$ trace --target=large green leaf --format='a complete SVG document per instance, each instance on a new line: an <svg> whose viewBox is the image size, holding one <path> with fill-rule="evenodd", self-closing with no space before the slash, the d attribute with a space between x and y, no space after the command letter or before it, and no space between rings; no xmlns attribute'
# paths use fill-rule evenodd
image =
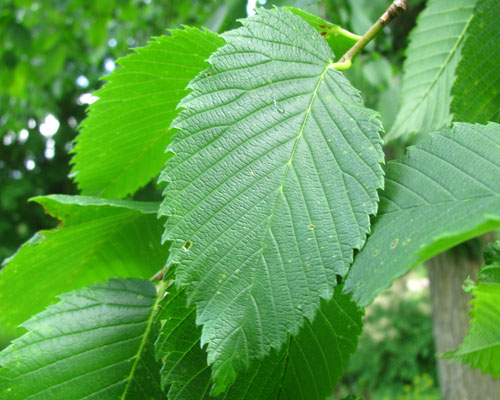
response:
<svg viewBox="0 0 500 400"><path fill-rule="evenodd" d="M154 286L148 281L136 279L113 279L104 284L97 284L81 290L61 295L61 301L22 324L29 331L0 353L0 398L12 400L81 399L160 399L165 397L160 388L159 373L160 365L155 361L153 345L154 337L158 330L153 322L159 299Z"/></svg>
<svg viewBox="0 0 500 400"><path fill-rule="evenodd" d="M272 351L264 360L253 362L248 370L239 374L234 384L224 393L216 398L221 399L287 399L322 400L333 391L334 385L340 378L350 356L356 348L357 338L361 332L361 310L340 290L335 290L334 296L329 302L322 300L319 312L313 322L306 321L298 336L289 338L289 342L278 352ZM184 400L208 399L211 385L209 368L206 363L206 352L200 347L201 328L195 326L195 308L185 308L186 298L184 290L179 291L173 287L163 302L163 310L157 315L162 322L162 329L155 348L157 357L164 362L162 370L162 386L170 385L168 393L170 399Z"/></svg>
<svg viewBox="0 0 500 400"><path fill-rule="evenodd" d="M496 0L478 0L463 47L461 60L457 68L457 78L452 90L453 100L451 106L455 114L454 119L458 121L485 123L493 120L499 123L500 113L500 68L500 25L498 19L500 12L500 2Z"/></svg>
<svg viewBox="0 0 500 400"><path fill-rule="evenodd" d="M412 134L427 133L449 126L453 117L450 112L451 96L451 90L455 77L455 72L459 59L464 37L470 22L474 5L477 0L429 0L426 8L418 18L417 26L411 34L410 43L406 51L407 57L403 67L404 72L402 86L401 105L393 126L385 138L386 142L400 137L406 142Z"/></svg>
<svg viewBox="0 0 500 400"><path fill-rule="evenodd" d="M484 374L489 373L496 378L500 378L500 240L488 246L487 259L479 274L478 283L471 291L474 298L471 302L472 308L470 312L471 319L469 331L462 344L455 350L444 354L444 358L451 358L466 363L470 363L473 368L480 368Z"/></svg>
<svg viewBox="0 0 500 400"><path fill-rule="evenodd" d="M500 125L491 123L486 126L457 123L454 127L433 135L425 143L409 148L408 155L387 165L385 190L381 194L380 210L372 227L373 232L362 251L357 256L346 281L346 290L354 293L353 298L361 305L367 305L382 290L388 287L393 280L403 275L411 268L435 255L468 239L500 227L500 129Z"/></svg>
<svg viewBox="0 0 500 400"><path fill-rule="evenodd" d="M114 277L137 277L148 278L165 265L168 253L168 246L161 246L162 222L157 219L157 204L103 199L78 196L53 195L32 199L45 207L47 213L61 220L61 224L57 229L38 232L32 240L24 244L0 271L0 324L13 327L40 311L56 300L55 295ZM28 281L30 290L25 290Z"/></svg>
<svg viewBox="0 0 500 400"><path fill-rule="evenodd" d="M184 109L173 126L180 129L169 148L175 155L168 162L161 179L168 182L159 214L168 216L164 240L172 241L169 264L177 264L176 284L188 287L188 300L197 304L197 323L203 325L202 344L208 344L208 362L212 367L217 390L221 390L234 380L237 370L244 370L253 358L262 358L273 348L279 348L287 339L288 333L296 334L305 318L313 318L322 298L331 298L338 275L345 275L353 257L353 249L360 249L370 228L369 215L377 212L377 189L383 185L381 163L383 159L379 134L382 128L375 112L364 107L359 94L333 65L333 54L324 39L302 19L285 9L272 10L263 10L253 17L243 20L243 27L225 34L226 44L210 57L211 67L189 84L193 91L180 103Z"/></svg>
<svg viewBox="0 0 500 400"><path fill-rule="evenodd" d="M100 99L89 107L89 116L84 121L74 150L76 154L72 160L75 179L83 194L103 197L120 198L132 193L158 175L167 160L165 149L171 138L168 127L177 114L176 107L181 98L186 95L185 88L190 80L208 65L206 60L212 52L224 43L223 39L207 30L202 31L186 26L184 30L170 30L171 36L156 37L147 47L135 49L136 53L119 60L120 67L107 77L108 83L94 94Z"/></svg>

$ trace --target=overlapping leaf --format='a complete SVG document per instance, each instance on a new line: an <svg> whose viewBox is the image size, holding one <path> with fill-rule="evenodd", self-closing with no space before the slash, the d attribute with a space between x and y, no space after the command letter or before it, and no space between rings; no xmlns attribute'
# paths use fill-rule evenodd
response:
<svg viewBox="0 0 500 400"><path fill-rule="evenodd" d="M425 143L409 148L408 155L399 160L389 162L386 171L386 188L381 194L380 210L374 222L371 235L362 251L358 254L348 276L345 289L354 294L353 299L361 305L369 304L380 291L386 288L397 278L405 274L411 268L435 255L468 239L500 227L500 129L500 125L491 123L486 126L457 123L454 127L433 135Z"/></svg>
<svg viewBox="0 0 500 400"><path fill-rule="evenodd" d="M426 9L419 16L417 26L411 34L409 46L406 51L407 58L404 64L404 73L402 87L401 105L394 124L386 137L386 142L401 137L405 142L412 134L427 133L446 127L451 123L452 117L450 110L451 98L451 90L455 77L455 72L459 59L464 37L469 25L476 0L428 0Z"/></svg>
<svg viewBox="0 0 500 400"><path fill-rule="evenodd" d="M56 229L40 232L30 241L24 244L8 262L0 272L0 324L14 327L54 302L58 294L114 277L137 277L148 278L164 266L168 253L168 246L161 246L162 222L157 219L157 204L126 201L110 200L78 196L53 195L33 199L45 207L47 213L62 220L61 225Z"/></svg>
<svg viewBox="0 0 500 400"><path fill-rule="evenodd" d="M272 351L264 360L252 363L248 371L240 373L235 382L228 391L215 398L220 399L287 399L322 400L331 393L335 384L341 376L349 357L356 348L357 338L361 332L361 312L341 290L335 290L334 298L329 301L322 301L318 315L312 323L307 321L297 337L292 337L284 348L279 352ZM170 399L185 400L208 399L211 385L209 368L206 363L206 353L201 347L200 341L201 329L195 326L195 310L186 308L186 297L183 289L179 291L173 287L162 303L164 308L158 315L163 328L156 344L157 359L163 359L162 384L170 387L168 394Z"/></svg>
<svg viewBox="0 0 500 400"><path fill-rule="evenodd" d="M154 316L158 302L155 287L150 282L137 279L113 279L105 284L96 284L87 288L60 296L61 301L24 323L27 333L15 341L0 354L0 398L9 400L82 399L98 398L105 399L160 399L165 397L160 387L159 374L159 364L155 362L153 344L157 328L153 326Z"/></svg>
<svg viewBox="0 0 500 400"><path fill-rule="evenodd" d="M379 135L381 125L374 112L363 107L360 96L339 71L332 69L334 55L322 37L299 17L286 10L279 9L272 11L261 11L258 15L243 21L243 28L224 34L227 43L209 58L211 66L189 85L193 91L180 104L185 108L173 125L179 129L170 148L175 155L167 164L162 177L168 184L164 194L168 200L161 206L160 215L169 215L164 240L172 242L170 264L178 264L176 284L188 287L188 300L197 304L197 323L203 325L202 344L208 344L208 362L213 365L216 392L223 389L234 380L237 370L244 370L253 358L262 358L273 348L279 348L286 340L288 333L296 334L306 317L313 318L322 298L330 299L338 275L345 275L355 248L360 249L370 228L369 214L376 212L377 190L383 184L381 164L383 160Z"/></svg>
<svg viewBox="0 0 500 400"><path fill-rule="evenodd" d="M72 162L75 179L83 194L104 197L121 198L134 192L159 174L167 159L165 149L171 138L168 128L177 113L176 108L180 99L186 95L185 87L200 71L207 67L206 59L220 46L224 43L223 39L209 31L187 27L183 30L170 30L171 36L156 37L147 47L135 49L136 53L119 60L120 67L107 77L108 83L94 94L100 99L90 106L88 118L82 123L82 130L77 139Z"/></svg>
<svg viewBox="0 0 500 400"><path fill-rule="evenodd" d="M298 8L292 7L283 7L286 9L301 17L317 31L318 31L323 38L327 41L335 56L335 60L337 60L358 41L361 37L344 29L338 25L330 23L315 15L306 12Z"/></svg>
<svg viewBox="0 0 500 400"><path fill-rule="evenodd" d="M455 120L460 121L484 123L488 121L500 122L500 66L500 27L498 20L500 13L500 2L496 0L478 0L463 47L461 60L457 68L457 78L452 90L453 100L451 105Z"/></svg>
<svg viewBox="0 0 500 400"><path fill-rule="evenodd" d="M495 378L500 378L500 242L489 245L486 263L480 271L477 286L472 289L472 294L474 298L471 302L472 309L470 313L471 319L469 331L462 344L455 350L444 354L444 358L451 358L466 363L470 363L473 368L480 368L483 373L489 373Z"/></svg>

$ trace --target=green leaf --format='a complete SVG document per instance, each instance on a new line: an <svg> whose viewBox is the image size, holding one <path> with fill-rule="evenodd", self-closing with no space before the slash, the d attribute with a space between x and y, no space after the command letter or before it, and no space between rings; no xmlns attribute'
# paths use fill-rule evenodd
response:
<svg viewBox="0 0 500 400"><path fill-rule="evenodd" d="M381 193L380 210L372 227L372 233L362 251L357 256L346 281L346 290L353 293L353 298L360 305L368 305L379 292L386 288L397 278L403 275L413 267L439 253L471 238L500 227L500 125L491 123L486 126L457 123L453 129L447 129L433 135L423 144L409 148L407 156L387 164L385 190Z"/></svg>
<svg viewBox="0 0 500 400"><path fill-rule="evenodd" d="M136 53L119 60L120 67L107 77L108 83L94 94L100 99L89 107L89 116L82 122L82 129L73 152L76 153L72 160L75 179L83 194L104 197L121 198L132 193L158 175L167 160L165 149L170 141L172 134L167 128L177 114L176 107L181 98L187 94L185 88L189 81L208 65L206 61L210 54L224 43L223 39L207 30L202 31L186 26L184 30L170 30L171 36L156 37L147 47L135 49Z"/></svg>
<svg viewBox="0 0 500 400"><path fill-rule="evenodd" d="M262 359L273 348L280 348L290 333L296 335L305 318L313 319L321 299L330 299L339 274L345 275L353 257L353 248L360 249L370 228L369 215L377 212L378 190L382 185L381 125L374 111L365 108L359 95L339 71L332 68L333 55L327 44L315 30L299 17L283 9L260 11L256 16L243 20L243 27L224 34L227 44L210 57L211 67L189 84L193 91L180 104L185 108L173 125L179 129L169 149L175 154L167 163L161 179L169 182L159 214L168 216L164 239L172 242L169 264L180 264L176 270L176 284L188 287L188 300L197 304L197 323L203 325L202 344L208 344L208 362L212 367L217 392L224 390L253 359Z"/></svg>
<svg viewBox="0 0 500 400"><path fill-rule="evenodd" d="M160 399L165 397L160 388L159 375L159 364L155 362L152 337L158 332L153 322L158 300L154 285L147 281L136 279L112 279L104 284L97 284L81 290L61 295L61 301L22 324L29 331L0 353L0 397L11 400L38 399L119 399Z"/></svg>
<svg viewBox="0 0 500 400"><path fill-rule="evenodd" d="M163 223L156 218L158 204L115 200L107 200L78 196L52 195L44 197L39 197L32 199L45 207L47 213L60 219L61 223L58 228L37 233L33 239L23 245L0 272L0 324L13 327L37 313L56 300L55 295L114 277L131 277L148 278L165 265L169 248L160 244ZM26 290L27 283L30 289Z"/></svg>
<svg viewBox="0 0 500 400"><path fill-rule="evenodd" d="M361 320L362 312L339 288L329 302L322 300L319 312L313 322L306 321L298 336L289 338L289 342L280 352L272 351L263 361L254 361L248 370L239 374L234 384L224 393L216 398L221 399L314 399L322 400L333 391L335 384L340 378L350 356L357 347L357 338L361 332ZM195 309L185 307L186 301L185 290L172 289L165 298L162 311L158 315L163 327L155 347L157 358L163 360L162 377L162 385L171 385L168 393L169 399L183 400L208 399L210 388L210 369L206 363L206 353L201 347L200 339L201 329L195 326Z"/></svg>
<svg viewBox="0 0 500 400"><path fill-rule="evenodd" d="M210 378L210 370L206 363L206 353L202 350L200 342L201 328L196 326L195 319L195 309L186 307L185 289L179 290L172 284L167 290L167 294L160 303L160 310L156 318L162 327L155 343L155 351L156 359L161 361L163 365L161 369L161 387L168 392L169 400L178 399L191 400L208 397Z"/></svg>
<svg viewBox="0 0 500 400"><path fill-rule="evenodd" d="M455 120L459 121L485 123L489 121L500 122L500 92L499 88L500 80L499 66L500 62L500 26L497 19L500 14L500 2L496 0L478 0L462 50L462 57L457 69L457 78L452 90L453 100L451 105Z"/></svg>
<svg viewBox="0 0 500 400"><path fill-rule="evenodd" d="M321 18L294 7L284 7L285 9L290 11L304 19L309 24L326 40L333 52L335 57L335 61L339 60L345 52L351 48L351 47L362 37L344 29L340 26L326 21Z"/></svg>
<svg viewBox="0 0 500 400"><path fill-rule="evenodd" d="M404 72L402 86L401 105L393 126L385 138L386 142L399 138L407 142L413 134L429 133L451 125L452 116L450 111L451 97L451 90L455 77L455 72L459 59L464 37L469 25L476 0L429 0L426 8L420 15L417 22L417 26L410 35L410 43L406 51L407 57L403 67Z"/></svg>
<svg viewBox="0 0 500 400"><path fill-rule="evenodd" d="M461 345L455 350L443 354L444 358L453 359L472 366L472 368L480 368L484 374L491 374L493 378L500 378L500 240L494 244L489 244L489 250L494 256L480 270L478 285L471 291L474 298L471 302L470 321L470 328L467 335Z"/></svg>

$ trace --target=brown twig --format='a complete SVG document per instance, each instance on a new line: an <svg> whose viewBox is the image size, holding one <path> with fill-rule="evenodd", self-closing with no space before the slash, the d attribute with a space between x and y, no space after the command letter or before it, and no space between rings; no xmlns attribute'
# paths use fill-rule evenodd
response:
<svg viewBox="0 0 500 400"><path fill-rule="evenodd" d="M341 58L338 62L332 64L332 68L340 70L346 70L352 65L352 61L354 58L380 31L385 26L393 19L398 17L406 11L408 0L394 0L384 13L367 31Z"/></svg>

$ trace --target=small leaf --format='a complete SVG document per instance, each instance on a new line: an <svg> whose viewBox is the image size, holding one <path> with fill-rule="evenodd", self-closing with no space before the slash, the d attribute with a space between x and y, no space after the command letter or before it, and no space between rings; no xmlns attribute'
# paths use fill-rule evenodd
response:
<svg viewBox="0 0 500 400"><path fill-rule="evenodd" d="M381 194L380 210L373 223L373 232L362 251L357 256L346 281L346 290L353 293L354 300L360 305L368 305L379 292L386 288L397 278L405 274L413 267L439 253L467 240L500 227L500 129L500 124L491 123L486 126L457 123L454 127L432 135L425 143L409 148L407 156L388 163L386 173L386 188Z"/></svg>
<svg viewBox="0 0 500 400"><path fill-rule="evenodd" d="M464 37L469 25L476 0L428 0L426 9L419 15L416 28L411 32L410 43L406 51L407 58L403 67L404 72L402 86L401 105L395 121L389 133L384 138L386 142L399 138L406 142L415 134L426 134L450 125L452 118L450 110L451 98L451 90L455 77L455 70L459 60Z"/></svg>
<svg viewBox="0 0 500 400"><path fill-rule="evenodd" d="M490 121L500 122L500 74L499 70L500 58L500 26L497 19L500 14L500 2L496 0L478 0L463 47L461 60L457 68L457 78L452 90L453 100L451 106L454 113L454 120L459 121L483 123Z"/></svg>
<svg viewBox="0 0 500 400"><path fill-rule="evenodd" d="M169 216L163 240L172 241L169 265L176 264L176 284L187 287L188 301L197 304L197 323L203 325L202 344L208 344L208 360L216 385L215 393L222 392L253 359L262 359L272 349L279 349L286 341L289 333L296 334L306 318L313 319L322 298L330 300L339 275L345 275L353 257L353 249L360 249L370 228L369 215L376 212L378 199L377 190L383 183L381 163L383 159L379 134L382 128L375 112L364 107L359 94L333 65L333 54L324 39L301 18L286 10L261 10L256 16L243 20L243 27L225 34L226 44L209 58L211 67L189 84L193 91L180 103L184 109L174 124L179 131L169 149L175 154L167 163L161 179L168 181L159 215ZM187 242L192 243L188 251L184 246Z"/></svg>
<svg viewBox="0 0 500 400"><path fill-rule="evenodd" d="M0 324L15 327L56 300L55 296L62 292L75 289L114 277L129 277L148 278L164 266L168 253L168 246L161 246L160 239L163 223L156 218L158 204L128 201L110 200L79 196L53 195L31 199L43 206L49 214L60 219L62 223L58 228L37 233L34 238L23 245L14 256L10 258L0 272Z"/></svg>
<svg viewBox="0 0 500 400"><path fill-rule="evenodd" d="M159 380L159 364L155 362L152 339L157 332L157 327L153 326L154 315L158 304L155 287L150 282L137 279L112 279L105 284L96 284L81 290L60 295L61 301L22 324L29 331L0 353L0 397L11 400L80 399L100 398L105 399L161 399L165 397L161 390Z"/></svg>
<svg viewBox="0 0 500 400"><path fill-rule="evenodd" d="M116 62L121 65L106 78L108 82L94 94L100 99L90 106L88 116L84 121L73 152L77 154L72 158L74 178L83 194L103 197L120 198L133 193L159 174L167 159L165 149L170 141L172 133L168 131L168 127L177 114L176 109L178 103L187 93L185 89L189 81L208 65L205 60L220 46L224 43L223 39L207 30L185 27L185 30L170 30L171 36L163 36L156 38L145 47L136 49L136 53L120 59Z"/></svg>
<svg viewBox="0 0 500 400"><path fill-rule="evenodd" d="M493 259L489 259L487 263L480 269L478 284L472 291L474 298L470 304L472 308L470 312L470 328L462 344L455 350L443 354L444 358L457 360L465 364L469 364L474 368L480 368L484 374L490 374L494 378L500 378L500 240L496 244L490 247L489 251L496 253Z"/></svg>

